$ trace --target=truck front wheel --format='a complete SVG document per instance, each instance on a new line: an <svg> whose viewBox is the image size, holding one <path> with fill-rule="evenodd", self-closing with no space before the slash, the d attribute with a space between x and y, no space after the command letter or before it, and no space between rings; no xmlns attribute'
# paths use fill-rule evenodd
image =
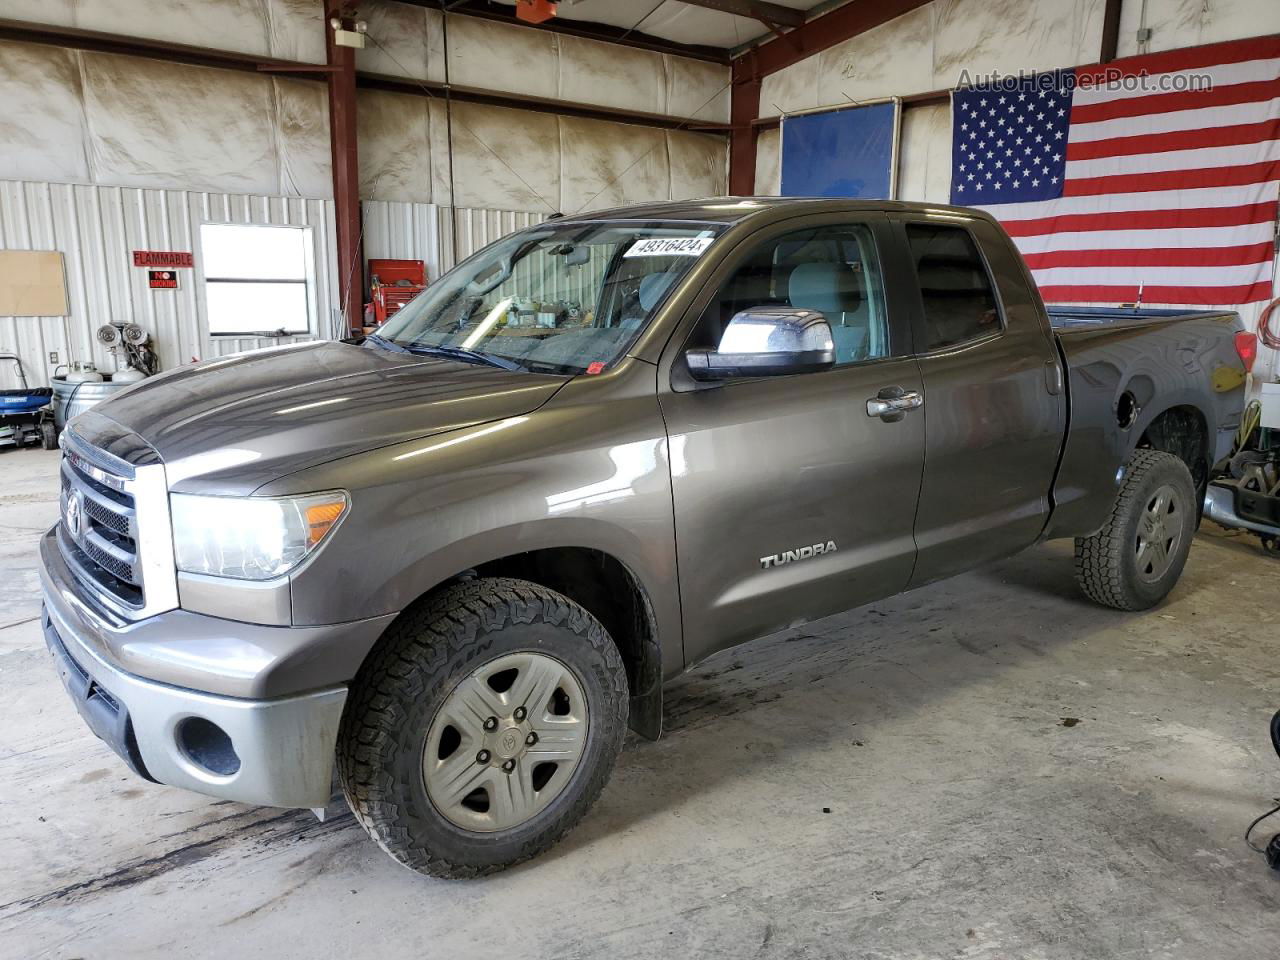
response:
<svg viewBox="0 0 1280 960"><path fill-rule="evenodd" d="M1077 581L1085 594L1100 604L1128 611L1146 610L1160 602L1170 592L1182 573L1197 524L1198 499L1194 482L1186 464L1173 454L1141 448L1132 455L1110 516L1102 529L1091 537L1075 539L1075 569Z"/></svg>
<svg viewBox="0 0 1280 960"><path fill-rule="evenodd" d="M628 689L623 662L611 638L592 614L562 595L527 581L494 578L468 581L449 586L400 618L362 669L350 691L338 743L338 769L348 804L371 837L398 862L424 874L455 878L484 875L536 855L550 847L582 818L601 792L621 747L627 723Z"/></svg>

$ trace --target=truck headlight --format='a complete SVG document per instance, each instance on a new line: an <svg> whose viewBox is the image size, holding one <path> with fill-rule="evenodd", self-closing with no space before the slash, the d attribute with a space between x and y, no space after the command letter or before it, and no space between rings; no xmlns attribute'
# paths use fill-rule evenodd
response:
<svg viewBox="0 0 1280 960"><path fill-rule="evenodd" d="M176 565L180 571L249 580L265 580L285 574L316 550L348 511L349 500L345 492L333 491L303 496L274 498L241 498L180 494L170 494L170 500Z"/></svg>

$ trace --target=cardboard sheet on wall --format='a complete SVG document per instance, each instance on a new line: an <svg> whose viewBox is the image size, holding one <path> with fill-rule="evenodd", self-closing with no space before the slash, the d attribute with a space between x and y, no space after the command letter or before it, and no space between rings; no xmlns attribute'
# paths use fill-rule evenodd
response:
<svg viewBox="0 0 1280 960"><path fill-rule="evenodd" d="M0 316L67 316L69 312L63 253L55 251L32 251L0 250Z"/></svg>

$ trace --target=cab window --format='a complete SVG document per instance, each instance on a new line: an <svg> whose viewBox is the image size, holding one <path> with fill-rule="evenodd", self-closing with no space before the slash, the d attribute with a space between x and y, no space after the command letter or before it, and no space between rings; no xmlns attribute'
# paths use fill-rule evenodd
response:
<svg viewBox="0 0 1280 960"><path fill-rule="evenodd" d="M960 227L929 224L907 224L906 232L921 294L926 330L926 350L948 348L1001 331L1001 321L994 289L982 258L970 233Z"/></svg>
<svg viewBox="0 0 1280 960"><path fill-rule="evenodd" d="M865 225L818 226L791 233L760 243L722 286L706 310L690 347L716 348L725 327L737 312L765 305L782 305L818 311L825 315L832 331L837 366L889 356L889 340L882 281L873 236Z"/></svg>

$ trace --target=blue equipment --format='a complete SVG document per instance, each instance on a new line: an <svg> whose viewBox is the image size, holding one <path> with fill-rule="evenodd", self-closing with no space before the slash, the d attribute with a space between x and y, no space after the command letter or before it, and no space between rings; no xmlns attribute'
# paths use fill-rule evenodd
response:
<svg viewBox="0 0 1280 960"><path fill-rule="evenodd" d="M57 433L51 408L52 390L48 388L30 388L20 358L13 354L0 354L0 360L11 360L16 364L18 381L22 384L19 389L0 390L0 446L13 446L20 447L30 443L40 443L46 450L57 449Z"/></svg>

